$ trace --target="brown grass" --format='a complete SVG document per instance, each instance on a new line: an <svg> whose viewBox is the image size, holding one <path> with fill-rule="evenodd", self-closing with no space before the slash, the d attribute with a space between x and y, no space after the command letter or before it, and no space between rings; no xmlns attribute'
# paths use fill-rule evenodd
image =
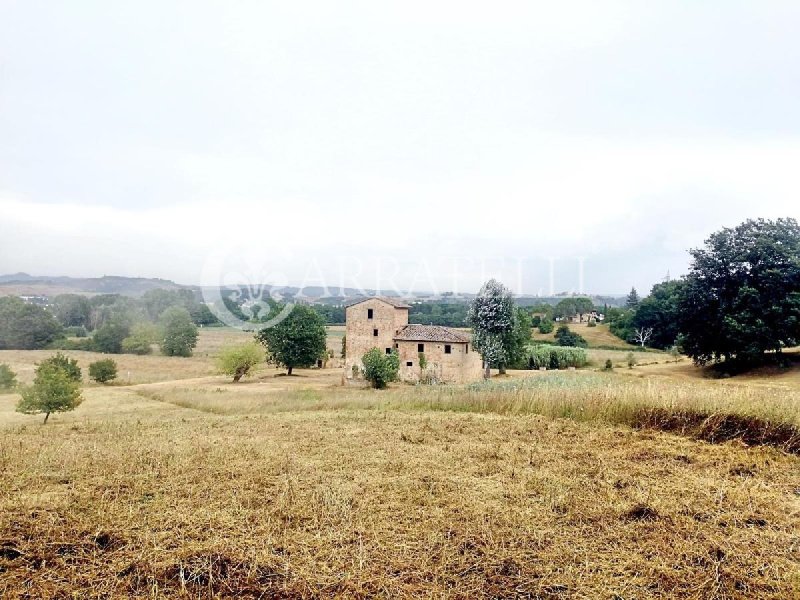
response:
<svg viewBox="0 0 800 600"><path fill-rule="evenodd" d="M263 366L252 381L235 385L213 373L212 353L227 341L225 331L203 332L204 351L190 360L156 357L131 364L141 384L85 388L85 401L75 412L51 416L49 423L13 412L15 394L0 395L0 598L234 598L365 597L692 598L788 598L800 596L800 458L764 443L792 451L791 427L800 425L798 387L763 379L709 380L682 374L685 363L612 372L512 373L485 386L428 388L397 385L384 392L341 386L340 370L300 370L295 378ZM37 353L19 353L16 364L32 364ZM748 439L749 431L771 432L769 439Z"/></svg>
<svg viewBox="0 0 800 600"><path fill-rule="evenodd" d="M3 483L0 495L0 596L6 598L67 596L92 597L419 597L701 597L786 598L798 593L797 490L800 485L796 460L773 450L742 450L659 435L533 417L360 411L291 413L234 418L184 411L182 416L103 420L18 427L5 432L0 450Z"/></svg>

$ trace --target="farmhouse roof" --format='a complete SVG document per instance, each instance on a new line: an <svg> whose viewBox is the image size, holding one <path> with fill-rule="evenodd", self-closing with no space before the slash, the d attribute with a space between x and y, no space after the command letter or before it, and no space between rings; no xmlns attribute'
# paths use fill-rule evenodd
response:
<svg viewBox="0 0 800 600"><path fill-rule="evenodd" d="M394 337L395 340L463 343L469 342L470 338L463 334L447 327L431 325L409 324L400 329Z"/></svg>
<svg viewBox="0 0 800 600"><path fill-rule="evenodd" d="M346 304L346 307L355 306L353 305L359 304L368 300L379 300L391 305L397 308L410 308L410 305L401 300L397 298L388 297L382 296L371 296L358 299Z"/></svg>

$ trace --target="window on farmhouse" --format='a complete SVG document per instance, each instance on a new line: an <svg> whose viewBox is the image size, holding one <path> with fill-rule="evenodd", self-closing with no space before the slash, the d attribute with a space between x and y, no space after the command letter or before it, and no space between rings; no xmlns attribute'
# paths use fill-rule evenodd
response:
<svg viewBox="0 0 800 600"><path fill-rule="evenodd" d="M413 366L413 362L411 361L407 361L406 364L407 367L409 367Z"/></svg>
<svg viewBox="0 0 800 600"><path fill-rule="evenodd" d="M418 345L418 352L424 352L425 350L425 345L421 343L419 344Z"/></svg>
<svg viewBox="0 0 800 600"><path fill-rule="evenodd" d="M447 344L444 346L444 350L445 354L451 354L452 350L451 345Z"/></svg>
<svg viewBox="0 0 800 600"><path fill-rule="evenodd" d="M391 354L392 350L391 348L385 348L385 352L387 355Z"/></svg>
<svg viewBox="0 0 800 600"><path fill-rule="evenodd" d="M379 329L373 329L373 336L377 336L379 335L378 330Z"/></svg>
<svg viewBox="0 0 800 600"><path fill-rule="evenodd" d="M371 308L370 307L367 311L367 318L369 319L373 319L373 309Z"/></svg>

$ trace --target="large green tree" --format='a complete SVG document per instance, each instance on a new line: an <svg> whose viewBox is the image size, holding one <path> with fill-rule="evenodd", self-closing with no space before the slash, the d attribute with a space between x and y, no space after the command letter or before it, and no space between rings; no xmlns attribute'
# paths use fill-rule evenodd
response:
<svg viewBox="0 0 800 600"><path fill-rule="evenodd" d="M191 317L187 309L179 306L172 306L164 311L160 317L162 336L160 343L162 353L167 356L177 356L190 357L198 339L198 331L196 325L192 322Z"/></svg>
<svg viewBox="0 0 800 600"><path fill-rule="evenodd" d="M326 351L326 340L325 321L320 314L305 304L296 304L287 317L272 327L264 328L256 334L256 339L265 346L269 354L269 360L287 368L287 372L290 376L295 367L308 367L314 365L318 359L322 358Z"/></svg>
<svg viewBox="0 0 800 600"><path fill-rule="evenodd" d="M631 320L631 325L634 331L652 329L652 334L649 340L649 345L661 349L668 349L674 345L679 334L679 323L681 295L685 285L682 280L673 280L662 283L653 286L650 295L640 301Z"/></svg>
<svg viewBox="0 0 800 600"><path fill-rule="evenodd" d="M92 307L88 298L77 294L62 294L55 297L53 301L53 309L56 316L63 326L68 327L90 327L90 319Z"/></svg>
<svg viewBox="0 0 800 600"><path fill-rule="evenodd" d="M490 279L481 288L478 294L471 304L467 314L467 321L473 330L473 346L481 355L484 366L486 379L490 376L490 368L494 367L503 372L511 359L510 344L512 343L516 320L515 304L510 290L494 279Z"/></svg>
<svg viewBox="0 0 800 600"><path fill-rule="evenodd" d="M17 349L26 350L43 348L61 336L63 331L62 327L51 313L40 306L29 304L16 297L2 297L0 301L0 349Z"/></svg>
<svg viewBox="0 0 800 600"><path fill-rule="evenodd" d="M681 298L679 310L679 322L684 352L698 364L723 360L734 360L744 366L760 363L767 351L780 352L783 348L797 345L800 340L800 227L794 218L774 220L749 220L734 228L725 228L711 235L703 247L690 251L693 259Z"/></svg>

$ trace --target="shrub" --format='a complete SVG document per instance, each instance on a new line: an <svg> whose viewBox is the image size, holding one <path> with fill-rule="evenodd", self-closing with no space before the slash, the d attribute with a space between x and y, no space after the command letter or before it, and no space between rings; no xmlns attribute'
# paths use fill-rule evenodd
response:
<svg viewBox="0 0 800 600"><path fill-rule="evenodd" d="M57 353L57 354L43 361L37 368L37 372L44 366L53 366L62 369L72 381L80 382L82 378L82 373L76 359L71 359L60 352Z"/></svg>
<svg viewBox="0 0 800 600"><path fill-rule="evenodd" d="M217 358L217 367L221 373L232 376L234 383L238 382L241 378L249 375L252 368L258 364L265 361L265 353L263 348L258 344L254 342L247 343L223 348Z"/></svg>
<svg viewBox="0 0 800 600"><path fill-rule="evenodd" d="M111 359L105 359L94 362L89 365L89 378L99 383L106 383L117 378L117 365L115 361Z"/></svg>
<svg viewBox="0 0 800 600"><path fill-rule="evenodd" d="M72 326L64 329L64 334L69 337L84 338L88 337L88 333L85 327L81 326Z"/></svg>
<svg viewBox="0 0 800 600"><path fill-rule="evenodd" d="M399 356L397 352L393 351L388 355L377 348L373 348L362 356L364 378L369 381L373 388L382 389L386 387L389 382L396 381L398 377L399 365Z"/></svg>
<svg viewBox="0 0 800 600"><path fill-rule="evenodd" d="M545 345L528 346L529 367L536 368L564 369L572 367L579 368L585 366L588 362L586 351L580 348Z"/></svg>
<svg viewBox="0 0 800 600"><path fill-rule="evenodd" d="M547 334L552 333L554 328L554 324L552 320L545 318L541 318L539 326L539 332L542 334Z"/></svg>
<svg viewBox="0 0 800 600"><path fill-rule="evenodd" d="M0 364L0 391L6 391L13 390L16 386L16 375L7 364Z"/></svg>
<svg viewBox="0 0 800 600"><path fill-rule="evenodd" d="M585 339L578 334L571 331L567 325L560 325L556 332L555 338L559 346L576 347L586 348L588 344Z"/></svg>
<svg viewBox="0 0 800 600"><path fill-rule="evenodd" d="M637 360L632 352L629 352L626 357L626 359L627 365L629 369L632 368L637 365Z"/></svg>
<svg viewBox="0 0 800 600"><path fill-rule="evenodd" d="M140 355L147 355L151 353L153 344L158 343L161 334L159 329L156 325L149 323L139 323L134 325L129 336L122 340L122 350L126 353Z"/></svg>
<svg viewBox="0 0 800 600"><path fill-rule="evenodd" d="M596 327L597 325L597 323L595 319L589 319L588 324L587 322L587 327Z"/></svg>
<svg viewBox="0 0 800 600"><path fill-rule="evenodd" d="M605 371L609 371L613 370L613 364L611 360L612 359L606 359L604 369Z"/></svg>

